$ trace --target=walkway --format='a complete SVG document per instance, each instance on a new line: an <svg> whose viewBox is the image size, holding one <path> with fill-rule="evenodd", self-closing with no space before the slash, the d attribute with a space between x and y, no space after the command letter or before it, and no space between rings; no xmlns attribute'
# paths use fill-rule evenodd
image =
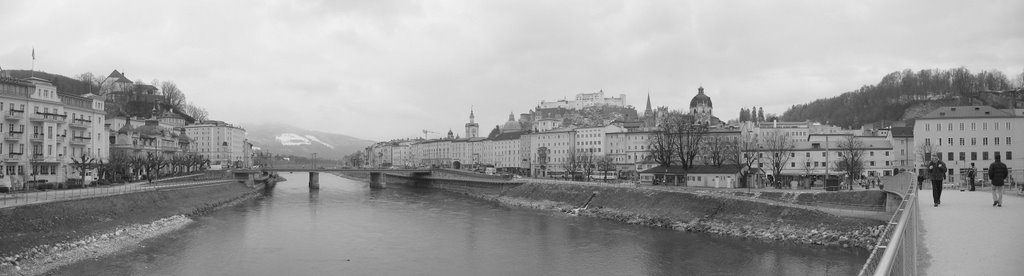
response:
<svg viewBox="0 0 1024 276"><path fill-rule="evenodd" d="M238 181L233 179L224 179L193 181L174 181L180 179L199 176L203 174L193 174L184 176L172 177L155 180L151 183L144 181L138 181L120 185L106 186L97 186L81 189L51 190L41 191L10 193L12 194L0 194L0 208L8 208L26 205L70 200L95 197L101 197L122 194L161 189L173 187L194 186L232 181Z"/></svg>
<svg viewBox="0 0 1024 276"><path fill-rule="evenodd" d="M924 254L930 257L929 265L925 267L926 275L1024 275L1024 199L1009 189L1004 190L1004 207L992 207L991 191L961 192L957 190L943 190L942 203L939 207L933 207L930 189L920 190L919 206L922 223L922 239Z"/></svg>

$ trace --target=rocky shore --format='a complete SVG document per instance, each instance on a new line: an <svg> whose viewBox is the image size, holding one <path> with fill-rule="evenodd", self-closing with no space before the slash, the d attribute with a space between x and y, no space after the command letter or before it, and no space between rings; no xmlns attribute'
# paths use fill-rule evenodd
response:
<svg viewBox="0 0 1024 276"><path fill-rule="evenodd" d="M0 217L8 219L9 224L0 227L7 231L0 234L0 238L11 243L0 246L0 275L39 275L56 268L83 260L113 253L129 248L144 240L183 228L193 221L190 217L202 215L208 212L245 201L261 195L260 188L252 189L240 184L227 184L160 192L150 192L32 206L0 212Z"/></svg>
<svg viewBox="0 0 1024 276"><path fill-rule="evenodd" d="M714 207L684 212L663 212L655 210L645 210L645 208L659 208L644 200L615 189L608 190L591 187L580 187L578 198L583 198L594 190L604 190L602 194L592 207L580 210L578 203L569 204L562 200L556 201L541 198L552 198L551 194L539 195L535 192L514 191L497 195L479 194L467 194L471 196L495 202L507 207L526 208L563 212L574 215L587 216L652 227L667 228L681 231L705 233L739 238L779 242L785 242L832 247L871 249L875 246L885 227L884 223L837 217L823 213L810 215L805 219L798 217L815 212L806 210L783 210L776 212L768 212L761 210L750 212L739 211L735 208L724 210L729 208ZM778 209L778 206L755 202L734 202L735 199L723 199L722 205L741 205L745 208ZM629 207L607 200L612 197L624 197L626 201L633 201ZM562 186L548 188L562 192L568 188ZM700 196L703 201L716 201L716 199ZM545 189L541 187L527 187L531 189ZM583 202L580 200L566 200L570 202ZM789 212L796 213L797 217L790 216ZM664 198L658 198L657 201L664 201ZM607 205L618 205L613 208ZM688 206L677 206L682 209Z"/></svg>
<svg viewBox="0 0 1024 276"><path fill-rule="evenodd" d="M13 256L0 257L0 274L7 275L39 275L53 269L87 259L94 258L114 253L137 244L143 240L155 237L184 227L194 220L182 215L177 215L145 224L136 224L105 233L91 235L78 240L48 245L40 245Z"/></svg>

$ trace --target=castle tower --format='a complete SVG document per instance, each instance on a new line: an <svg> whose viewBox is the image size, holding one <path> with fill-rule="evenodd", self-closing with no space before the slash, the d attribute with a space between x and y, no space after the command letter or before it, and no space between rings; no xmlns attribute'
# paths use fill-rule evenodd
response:
<svg viewBox="0 0 1024 276"><path fill-rule="evenodd" d="M471 107L471 112L469 118L469 123L465 124L466 132L466 138L474 138L478 137L478 134L479 126L475 121L475 117L472 109Z"/></svg>

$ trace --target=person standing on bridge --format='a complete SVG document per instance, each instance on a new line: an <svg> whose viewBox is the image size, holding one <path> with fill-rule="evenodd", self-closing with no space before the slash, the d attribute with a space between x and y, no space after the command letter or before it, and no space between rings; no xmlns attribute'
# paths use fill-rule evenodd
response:
<svg viewBox="0 0 1024 276"><path fill-rule="evenodd" d="M1003 190L1004 182L1008 175L1008 170L1005 164L1001 162L1001 158L999 155L995 155L995 161L990 165L989 170L989 177L993 186L992 193L994 202L992 206L997 206L1002 207L1002 202Z"/></svg>
<svg viewBox="0 0 1024 276"><path fill-rule="evenodd" d="M929 164L928 169L929 175L931 179L933 191L933 196L934 208L941 204L941 200L942 184L946 174L947 170L946 164L941 160L941 155L937 153L933 155L932 161Z"/></svg>

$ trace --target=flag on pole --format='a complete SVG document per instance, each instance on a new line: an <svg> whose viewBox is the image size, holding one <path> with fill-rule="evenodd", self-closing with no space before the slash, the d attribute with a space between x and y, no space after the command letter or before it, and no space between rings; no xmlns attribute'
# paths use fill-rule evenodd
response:
<svg viewBox="0 0 1024 276"><path fill-rule="evenodd" d="M34 48L33 46L32 53L32 59L35 60L35 53Z"/></svg>

